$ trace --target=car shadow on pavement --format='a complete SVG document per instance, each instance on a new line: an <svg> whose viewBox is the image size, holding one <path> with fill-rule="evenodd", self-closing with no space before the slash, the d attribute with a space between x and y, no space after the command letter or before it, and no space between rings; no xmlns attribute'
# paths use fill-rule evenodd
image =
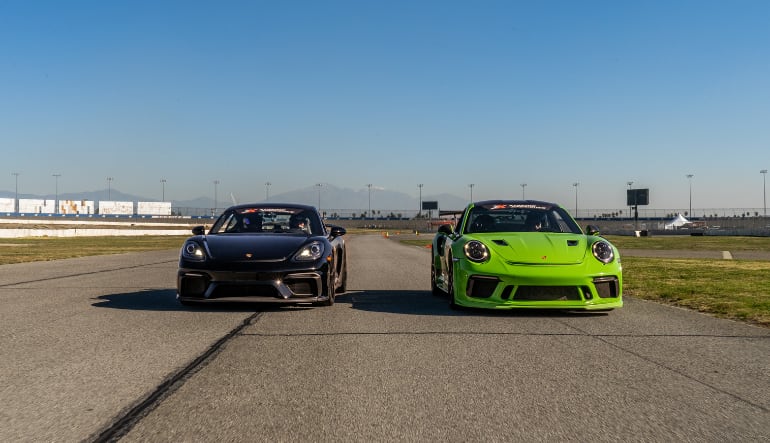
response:
<svg viewBox="0 0 770 443"><path fill-rule="evenodd" d="M103 308L154 311L184 311L207 312L247 312L281 310L281 306L265 304L233 303L222 303L203 305L184 306L176 300L176 291L172 289L148 289L139 291L104 295L93 298L94 302L91 306Z"/></svg>
<svg viewBox="0 0 770 443"><path fill-rule="evenodd" d="M515 317L557 317L606 316L608 312L559 310L555 309L520 309L496 310L469 308L452 309L449 305L449 298L445 296L434 296L430 291L408 290L351 290L336 297L337 303L349 303L352 308L365 311L415 315L455 316L492 316Z"/></svg>

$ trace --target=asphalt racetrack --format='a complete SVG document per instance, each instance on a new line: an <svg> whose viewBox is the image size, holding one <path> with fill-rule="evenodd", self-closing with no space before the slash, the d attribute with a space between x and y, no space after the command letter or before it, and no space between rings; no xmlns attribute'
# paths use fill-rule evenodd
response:
<svg viewBox="0 0 770 443"><path fill-rule="evenodd" d="M226 441L627 441L770 441L770 330L626 297L626 307L609 313L451 311L446 299L429 294L429 249L403 245L375 235L348 236L349 288L331 308L227 306L184 308L175 301L176 250L0 266L0 442L151 441L221 442Z"/></svg>

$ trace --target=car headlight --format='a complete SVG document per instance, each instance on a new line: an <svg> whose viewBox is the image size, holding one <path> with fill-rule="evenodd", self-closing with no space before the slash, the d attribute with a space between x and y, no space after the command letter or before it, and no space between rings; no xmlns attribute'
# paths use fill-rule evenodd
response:
<svg viewBox="0 0 770 443"><path fill-rule="evenodd" d="M203 261L207 258L203 248L201 244L193 241L187 241L184 245L182 249L182 256L189 260L199 261Z"/></svg>
<svg viewBox="0 0 770 443"><path fill-rule="evenodd" d="M592 246L592 251L595 258L603 263L608 264L614 260L614 254L613 249L611 245L605 241L596 241Z"/></svg>
<svg viewBox="0 0 770 443"><path fill-rule="evenodd" d="M324 251L324 247L322 243L317 241L315 241L304 246L294 255L293 260L298 261L313 261L318 260L322 256Z"/></svg>
<svg viewBox="0 0 770 443"><path fill-rule="evenodd" d="M480 263L489 260L489 249L481 241L474 240L467 242L464 246L464 251L467 258L472 261Z"/></svg>

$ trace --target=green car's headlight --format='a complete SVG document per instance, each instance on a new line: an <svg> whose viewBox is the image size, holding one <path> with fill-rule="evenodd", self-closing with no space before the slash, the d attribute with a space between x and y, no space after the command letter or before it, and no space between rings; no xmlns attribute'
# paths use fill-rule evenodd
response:
<svg viewBox="0 0 770 443"><path fill-rule="evenodd" d="M183 257L189 260L196 261L203 261L207 258L203 248L199 243L192 241L187 241L184 245L182 249L182 253Z"/></svg>
<svg viewBox="0 0 770 443"><path fill-rule="evenodd" d="M480 263L487 261L489 258L489 249L482 242L475 240L467 242L464 246L464 252L467 258L472 261Z"/></svg>
<svg viewBox="0 0 770 443"><path fill-rule="evenodd" d="M322 243L315 240L314 242L307 244L296 253L293 258L294 261L313 261L319 259L322 255L324 251L324 247Z"/></svg>
<svg viewBox="0 0 770 443"><path fill-rule="evenodd" d="M603 263L608 264L614 260L614 253L611 245L605 241L600 240L592 245L592 251L595 258Z"/></svg>

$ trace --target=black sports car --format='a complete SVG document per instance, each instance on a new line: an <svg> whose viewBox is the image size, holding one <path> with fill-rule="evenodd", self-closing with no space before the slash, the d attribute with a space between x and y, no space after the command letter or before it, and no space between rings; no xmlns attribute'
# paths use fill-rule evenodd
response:
<svg viewBox="0 0 770 443"><path fill-rule="evenodd" d="M344 228L324 225L318 211L311 205L265 203L239 205L228 208L217 219L206 235L203 225L193 228L193 236L186 240L181 250L177 280L177 299L183 304L210 302L261 302L295 304L308 303L330 306L335 302L335 292L345 292L347 277L345 245L342 237L346 232Z"/></svg>

